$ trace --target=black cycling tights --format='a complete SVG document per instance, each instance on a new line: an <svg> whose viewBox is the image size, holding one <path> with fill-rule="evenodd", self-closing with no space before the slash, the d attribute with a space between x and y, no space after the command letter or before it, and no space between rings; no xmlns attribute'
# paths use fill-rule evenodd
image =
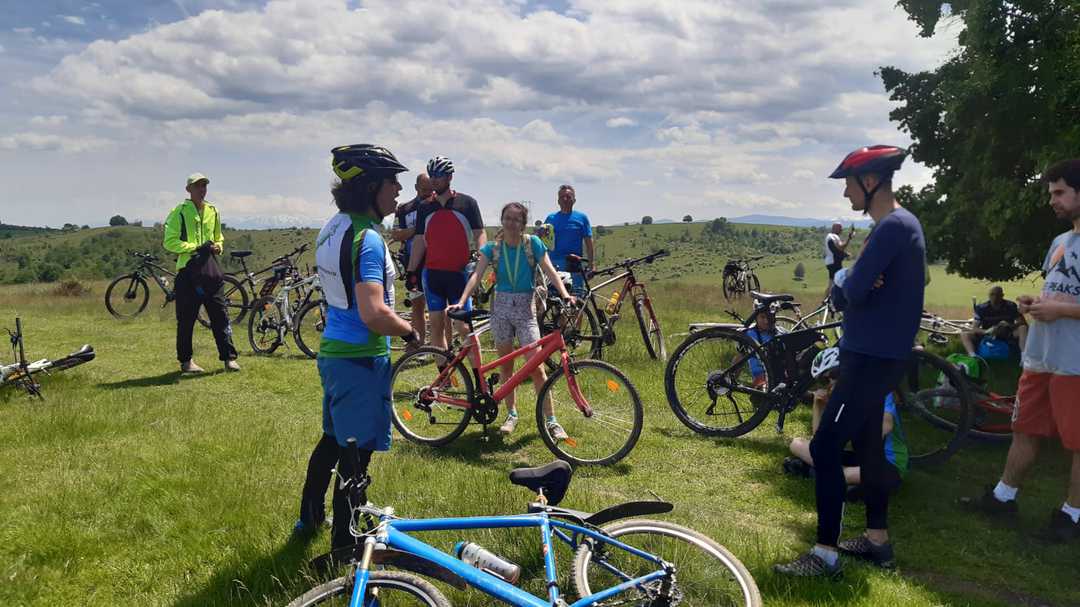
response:
<svg viewBox="0 0 1080 607"><path fill-rule="evenodd" d="M310 455L302 496L300 510L300 520L316 529L325 520L325 494L332 477L332 471L336 465L342 478L350 478L354 473L360 476L366 475L373 452L369 450L359 449L359 470L354 470L351 458L340 458L344 451L333 436L324 434ZM335 484L332 501L334 520L331 542L333 549L352 543L353 539L349 533L348 524L351 515L346 492L342 490L340 482ZM361 499L366 501L366 495Z"/></svg>
<svg viewBox="0 0 1080 607"><path fill-rule="evenodd" d="M904 361L874 357L841 350L839 377L810 445L810 450L816 471L816 495L818 518L817 543L827 546L836 546L841 532L846 485L843 472L842 453L848 442L852 443L860 467L867 514L867 529L887 529L888 494L896 489L898 476L890 470L891 466L885 457L882 431L885 397L897 385L908 364Z"/></svg>

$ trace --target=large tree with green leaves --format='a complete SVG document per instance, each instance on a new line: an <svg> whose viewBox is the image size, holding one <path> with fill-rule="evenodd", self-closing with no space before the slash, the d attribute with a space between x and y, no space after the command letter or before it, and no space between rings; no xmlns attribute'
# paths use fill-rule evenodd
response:
<svg viewBox="0 0 1080 607"><path fill-rule="evenodd" d="M1013 278L1039 268L1051 237L1067 228L1048 209L1046 189L1038 177L1049 164L1065 158L1080 157L1080 0L961 0L950 2L935 0L900 0L899 4L920 27L922 35L931 36L942 18L961 28L958 51L935 70L910 74L894 67L881 68L881 76L892 99L902 104L889 116L913 137L912 157L934 170L934 184L918 191L903 187L899 198L921 217L932 257L947 260L949 269L968 276L995 280Z"/></svg>

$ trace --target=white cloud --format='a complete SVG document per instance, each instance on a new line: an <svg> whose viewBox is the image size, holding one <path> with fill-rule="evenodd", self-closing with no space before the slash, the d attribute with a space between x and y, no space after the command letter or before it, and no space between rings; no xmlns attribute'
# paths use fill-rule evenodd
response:
<svg viewBox="0 0 1080 607"><path fill-rule="evenodd" d="M85 26L86 23L83 17L67 15L60 16L62 20L70 24L82 26Z"/></svg>
<svg viewBox="0 0 1080 607"><path fill-rule="evenodd" d="M40 115L32 117L29 121L31 125L37 126L56 127L63 125L69 117L65 115L50 115L46 116Z"/></svg>
<svg viewBox="0 0 1080 607"><path fill-rule="evenodd" d="M86 137L77 137L31 132L22 132L6 136L0 136L0 150L10 150L57 151L65 153L79 153L102 149L112 145L111 141L103 138L90 136Z"/></svg>
<svg viewBox="0 0 1080 607"><path fill-rule="evenodd" d="M636 126L637 122L629 117L613 117L605 122L606 126L610 128L615 128Z"/></svg>
<svg viewBox="0 0 1080 607"><path fill-rule="evenodd" d="M25 35L34 33L35 29L32 27L19 27L18 28L14 28L11 30L15 33Z"/></svg>

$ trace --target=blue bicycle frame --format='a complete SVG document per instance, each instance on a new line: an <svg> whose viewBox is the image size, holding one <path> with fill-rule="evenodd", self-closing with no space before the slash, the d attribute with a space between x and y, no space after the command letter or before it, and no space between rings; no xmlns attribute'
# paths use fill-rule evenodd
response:
<svg viewBox="0 0 1080 607"><path fill-rule="evenodd" d="M619 572L613 572L625 579L622 583L578 600L569 607L587 607L628 590L669 575L672 567L660 558L625 544L594 530L551 517L546 511L534 514L481 517L418 519L397 519L384 512L380 517L380 524L373 535L366 535L363 554L355 574L356 578L350 605L354 607L367 607L363 603L374 550L378 544L425 559L448 570L484 593L516 607L552 607L563 604L556 581L556 570L552 537L557 537L573 548L578 547L577 537L581 535L625 551L658 565L657 571L632 579ZM498 577L477 568L410 536L410 532L506 528L518 528L539 527L542 536L548 597L546 601L520 589Z"/></svg>

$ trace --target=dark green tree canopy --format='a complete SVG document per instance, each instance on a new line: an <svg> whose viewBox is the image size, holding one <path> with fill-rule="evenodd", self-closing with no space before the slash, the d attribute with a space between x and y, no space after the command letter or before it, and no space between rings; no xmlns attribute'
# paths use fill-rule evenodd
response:
<svg viewBox="0 0 1080 607"><path fill-rule="evenodd" d="M1051 213L1040 175L1051 163L1080 155L1080 5L1077 0L966 0L948 3L928 0L900 0L899 4L929 37L943 18L949 27L961 27L958 52L935 70L910 74L894 67L883 67L880 73L887 92L901 105L889 115L913 138L912 157L933 170L935 183L919 191L901 187L898 198L922 219L931 256L947 261L949 270L974 277L996 280L1013 278L1038 269L1052 237L1068 228Z"/></svg>

